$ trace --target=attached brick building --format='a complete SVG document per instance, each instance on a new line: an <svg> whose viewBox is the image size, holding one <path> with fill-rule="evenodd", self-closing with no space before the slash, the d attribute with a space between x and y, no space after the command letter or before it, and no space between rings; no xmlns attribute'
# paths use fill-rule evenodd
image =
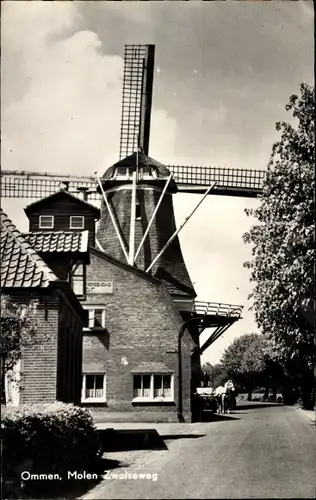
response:
<svg viewBox="0 0 316 500"><path fill-rule="evenodd" d="M89 288L83 307L89 310L90 326L85 329L83 343L83 386L82 403L91 407L102 407L109 412L122 412L121 419L151 421L176 421L178 410L178 334L182 320L165 285L158 279L150 277L145 273L120 262L91 247L90 254L90 264L87 269L87 281ZM191 362L195 344L188 333L183 340L182 357L183 389L182 387L183 416L186 421L191 421L191 389L190 384L192 367Z"/></svg>
<svg viewBox="0 0 316 500"><path fill-rule="evenodd" d="M80 399L82 353L81 340L84 312L69 283L59 279L21 234L7 216L1 210L1 288L2 294L8 295L13 302L23 305L28 305L31 301L36 300L37 304L34 320L36 327L36 334L33 345L24 348L22 357L15 371L19 384L11 380L11 373L7 375L6 386L9 403L17 404L35 402L52 402L56 400L79 403Z"/></svg>
<svg viewBox="0 0 316 500"><path fill-rule="evenodd" d="M63 190L27 207L25 211L30 221L30 232L24 236L60 279L68 279L87 314L87 320L83 333L83 354L81 399L82 405L107 413L109 419L153 421L177 421L179 408L178 377L179 360L178 345L178 336L183 320L175 300L190 298L196 295L190 284L189 278L185 275L186 285L160 279L132 266L123 263L95 247L95 222L99 216L98 209ZM198 337L194 331L190 333L186 331L182 343L182 411L184 419L189 422L192 418L191 398L199 375L200 359L197 351ZM76 272L79 263L80 273Z"/></svg>

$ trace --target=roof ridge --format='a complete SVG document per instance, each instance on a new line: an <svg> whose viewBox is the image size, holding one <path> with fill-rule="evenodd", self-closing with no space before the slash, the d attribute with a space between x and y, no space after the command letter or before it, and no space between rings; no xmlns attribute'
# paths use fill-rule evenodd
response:
<svg viewBox="0 0 316 500"><path fill-rule="evenodd" d="M157 286L164 285L160 279L150 275L144 271L138 268L136 268L128 264L118 260L106 253L101 251L95 247L90 246L90 253L95 254L101 258L103 258L107 261L133 274L137 275L141 278L146 280Z"/></svg>
<svg viewBox="0 0 316 500"><path fill-rule="evenodd" d="M6 213L5 213L1 207L1 223L5 226L7 230L12 236L15 240L18 245L26 252L31 259L35 265L43 274L48 281L58 281L58 279L54 272L52 271L44 261L36 252L33 248L25 239L20 231L16 227Z"/></svg>
<svg viewBox="0 0 316 500"><path fill-rule="evenodd" d="M64 189L60 189L60 190L53 193L45 197L26 206L24 210L27 214L31 208L37 205L38 204L46 201L57 195L64 194L69 197L75 201L79 203L81 203L88 207L100 216L100 209L98 208L94 205L83 199L78 196L76 196L68 191Z"/></svg>

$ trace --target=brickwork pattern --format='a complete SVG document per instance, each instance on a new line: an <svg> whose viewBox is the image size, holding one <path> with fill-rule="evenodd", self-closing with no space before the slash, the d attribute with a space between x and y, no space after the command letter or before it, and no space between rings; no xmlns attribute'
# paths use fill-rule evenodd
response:
<svg viewBox="0 0 316 500"><path fill-rule="evenodd" d="M151 412L154 420L158 414L166 412L166 419L176 420L178 395L177 378L178 366L177 339L182 320L173 303L170 295L164 286L152 281L145 276L141 277L131 270L127 270L106 260L99 251L91 250L91 263L87 271L87 281L104 280L113 282L113 295L102 295L94 294L88 295L84 304L104 305L106 310L106 331L102 340L101 334L93 336L93 334L84 335L83 346L83 361L84 371L92 373L103 366L107 376L107 411ZM143 361L164 363L174 374L174 404L159 403L155 404L132 403L133 395L133 373ZM183 409L187 419L190 419L190 410L191 349L194 344L188 333L184 336L182 352L183 362Z"/></svg>
<svg viewBox="0 0 316 500"><path fill-rule="evenodd" d="M21 304L27 304L34 299L38 301L35 318L37 332L32 345L24 347L21 360L21 395L20 404L46 402L52 402L58 400L80 404L81 393L82 343L82 324L79 317L74 313L62 296L53 295L50 289L37 291L21 290L8 291L12 300Z"/></svg>

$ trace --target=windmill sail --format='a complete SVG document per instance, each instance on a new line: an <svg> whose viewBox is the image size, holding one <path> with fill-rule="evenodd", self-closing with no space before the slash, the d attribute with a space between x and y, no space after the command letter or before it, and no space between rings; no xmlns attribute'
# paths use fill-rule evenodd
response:
<svg viewBox="0 0 316 500"><path fill-rule="evenodd" d="M222 195L255 198L262 193L262 187L266 175L266 171L260 170L189 166L172 166L170 165L166 167L173 175L174 180L177 184L178 192L193 193L204 193L206 189L213 181L217 184L210 194L215 195ZM3 170L1 173L1 197L12 198L40 198L51 194L66 186L72 193L82 186L88 189L87 195L90 200L96 199L100 199L100 195L96 190L97 179L95 177L55 174L51 173L49 174L33 172Z"/></svg>
<svg viewBox="0 0 316 500"><path fill-rule="evenodd" d="M122 106L120 144L120 159L127 157L139 149L147 155L149 150L150 120L151 116L152 92L153 84L154 59L155 49L155 45L125 45Z"/></svg>

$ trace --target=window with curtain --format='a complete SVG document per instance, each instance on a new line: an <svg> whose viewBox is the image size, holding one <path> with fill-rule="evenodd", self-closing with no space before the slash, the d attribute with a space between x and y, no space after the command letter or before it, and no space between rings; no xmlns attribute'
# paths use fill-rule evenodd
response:
<svg viewBox="0 0 316 500"><path fill-rule="evenodd" d="M173 378L172 374L135 374L133 377L133 397L154 400L158 398L160 399L173 400Z"/></svg>

